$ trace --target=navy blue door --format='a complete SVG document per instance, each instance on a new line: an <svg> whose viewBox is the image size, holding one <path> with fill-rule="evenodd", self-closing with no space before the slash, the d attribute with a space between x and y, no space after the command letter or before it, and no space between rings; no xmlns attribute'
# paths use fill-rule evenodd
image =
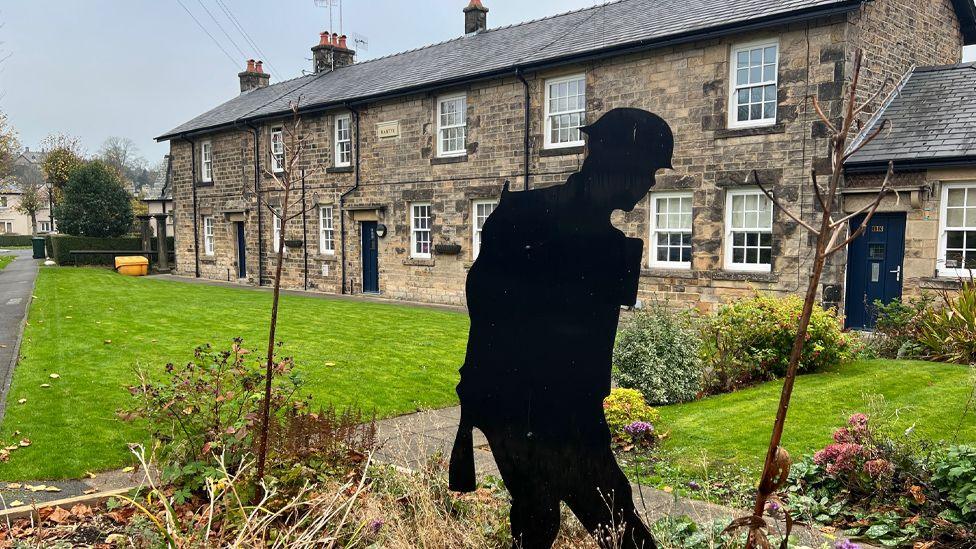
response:
<svg viewBox="0 0 976 549"><path fill-rule="evenodd" d="M244 222L236 222L237 249L238 273L238 278L246 278L246 243L244 227Z"/></svg>
<svg viewBox="0 0 976 549"><path fill-rule="evenodd" d="M872 328L875 323L874 302L888 303L902 296L903 269L906 213L876 213L865 232L849 245L848 257L846 307L846 325L852 328ZM851 231L855 230L863 224L865 216L861 215L852 220Z"/></svg>
<svg viewBox="0 0 976 549"><path fill-rule="evenodd" d="M361 223L361 241L362 257L363 279L363 293L379 293L378 274L378 247L376 230L377 226L377 222L373 221L365 221Z"/></svg>

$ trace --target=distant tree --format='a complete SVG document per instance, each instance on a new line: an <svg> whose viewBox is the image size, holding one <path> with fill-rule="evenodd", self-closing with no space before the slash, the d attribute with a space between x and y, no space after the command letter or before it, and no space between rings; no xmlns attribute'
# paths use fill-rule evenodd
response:
<svg viewBox="0 0 976 549"><path fill-rule="evenodd" d="M115 170L99 160L93 160L72 171L63 189L61 201L55 205L55 214L60 231L70 235L98 237L116 237L126 234L131 229L133 221L133 210L129 195Z"/></svg>
<svg viewBox="0 0 976 549"><path fill-rule="evenodd" d="M15 190L20 193L19 202L15 209L19 212L30 217L33 235L37 230L37 212L49 205L49 198L43 175L39 167L32 163L16 167L11 186Z"/></svg>
<svg viewBox="0 0 976 549"><path fill-rule="evenodd" d="M0 111L0 181L2 181L12 174L14 167L16 158L20 150L20 145L18 140L16 131L8 124L6 115Z"/></svg>
<svg viewBox="0 0 976 549"><path fill-rule="evenodd" d="M47 181L54 189L54 199L56 203L60 201L60 196L72 172L81 167L84 163L83 158L84 152L78 139L62 133L48 135L42 142L42 148L48 151L41 168Z"/></svg>
<svg viewBox="0 0 976 549"><path fill-rule="evenodd" d="M139 194L139 190L147 183L148 173L146 168L147 162L139 153L138 147L130 138L113 136L106 139L98 153L97 157L116 170L124 181L131 184L134 196Z"/></svg>

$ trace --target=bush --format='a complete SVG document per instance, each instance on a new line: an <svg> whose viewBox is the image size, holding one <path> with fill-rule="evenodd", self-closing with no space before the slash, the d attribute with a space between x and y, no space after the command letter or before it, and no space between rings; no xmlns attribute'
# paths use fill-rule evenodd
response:
<svg viewBox="0 0 976 549"><path fill-rule="evenodd" d="M625 429L636 422L642 422L653 425L658 422L659 414L657 410L648 405L641 393L635 389L613 388L611 393L604 401L603 405L605 416L613 438L618 441L633 442L631 435Z"/></svg>
<svg viewBox="0 0 976 549"><path fill-rule="evenodd" d="M76 250L102 250L111 251L132 250L134 256L142 249L141 239L129 237L110 238L94 237L81 237L62 235L46 235L47 255L60 265L91 265L114 266L114 256L110 254L85 254L83 255L70 253Z"/></svg>
<svg viewBox="0 0 976 549"><path fill-rule="evenodd" d="M78 168L71 171L59 202L55 206L54 214L60 231L70 235L94 237L119 237L130 231L134 219L130 197L115 171L100 161L91 161Z"/></svg>
<svg viewBox="0 0 976 549"><path fill-rule="evenodd" d="M661 305L647 310L636 312L628 325L619 332L613 355L614 376L619 386L639 390L650 404L665 405L693 400L703 391L703 368L700 356L702 346L700 333L694 319L688 314L671 311Z"/></svg>
<svg viewBox="0 0 976 549"><path fill-rule="evenodd" d="M707 361L710 368L708 384L711 391L726 392L754 383L771 380L785 375L804 301L796 296L780 298L759 294L751 298L738 300L724 306L711 318L707 328ZM814 306L799 365L799 373L819 371L853 357L856 336L842 332L840 321L833 311Z"/></svg>
<svg viewBox="0 0 976 549"><path fill-rule="evenodd" d="M927 309L921 316L921 321L918 333L918 341L926 357L936 360L964 364L976 364L976 283L971 280L964 282L960 290L954 295L943 293L943 303L941 307Z"/></svg>
<svg viewBox="0 0 976 549"><path fill-rule="evenodd" d="M950 447L946 453L939 459L934 468L932 480L933 484L956 508L964 520L971 524L976 524L976 447L960 445Z"/></svg>
<svg viewBox="0 0 976 549"><path fill-rule="evenodd" d="M907 300L894 300L886 305L877 300L873 305L876 317L876 324L874 333L870 341L870 348L875 355L882 358L912 358L918 356L917 333L922 317L931 306L934 298L927 294L919 297L914 297Z"/></svg>
<svg viewBox="0 0 976 549"><path fill-rule="evenodd" d="M0 235L0 247L8 247L15 246L22 247L26 246L28 247L32 245L32 235L5 235Z"/></svg>

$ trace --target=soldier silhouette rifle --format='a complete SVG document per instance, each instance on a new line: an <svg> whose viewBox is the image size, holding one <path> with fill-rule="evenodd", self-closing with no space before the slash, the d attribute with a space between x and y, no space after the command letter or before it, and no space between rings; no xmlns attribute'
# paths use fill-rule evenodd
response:
<svg viewBox="0 0 976 549"><path fill-rule="evenodd" d="M483 226L481 250L467 277L466 292L471 323L465 360L457 390L461 405L461 420L451 457L449 486L456 491L473 491L476 485L471 431L475 426L484 433L513 502L510 516L515 548L551 547L560 527L559 503L563 500L603 546L609 544L605 536L613 529L623 547L655 548L654 540L634 509L630 484L615 460L602 404L609 393L612 351L621 306L635 305L643 247L642 240L627 237L610 223L613 210L630 211L649 193L657 170L671 167L673 137L669 125L657 115L638 109L622 108L609 111L593 124L580 129L588 136L586 158L581 168L562 185L513 193L506 182L498 205Z"/></svg>

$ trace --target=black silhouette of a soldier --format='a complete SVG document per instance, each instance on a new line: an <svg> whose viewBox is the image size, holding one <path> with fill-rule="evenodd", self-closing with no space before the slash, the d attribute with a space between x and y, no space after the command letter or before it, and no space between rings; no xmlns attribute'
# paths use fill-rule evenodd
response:
<svg viewBox="0 0 976 549"><path fill-rule="evenodd" d="M478 427L485 435L512 499L511 524L516 548L551 547L560 527L559 503L564 500L589 531L622 530L623 547L655 548L654 540L634 510L630 485L614 459L602 402L610 392L612 351L621 306L635 304L642 253L642 240L627 237L610 223L613 210L631 211L653 186L656 170L671 167L673 137L669 125L657 115L638 109L623 108L610 111L593 124L580 129L587 135L587 155L580 171L570 176L565 184L521 192L502 191L500 202L483 227L481 250L467 277L466 290L471 323L465 362L457 390L461 404L461 423L451 456L450 485L457 492L476 489L471 428Z"/></svg>

